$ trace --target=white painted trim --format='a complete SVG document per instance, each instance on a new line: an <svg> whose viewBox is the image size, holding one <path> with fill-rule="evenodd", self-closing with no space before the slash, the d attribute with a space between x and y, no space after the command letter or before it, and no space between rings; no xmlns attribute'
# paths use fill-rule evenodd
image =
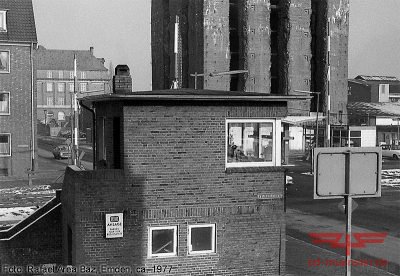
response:
<svg viewBox="0 0 400 276"><path fill-rule="evenodd" d="M197 224L195 225L188 225L188 234L187 243L188 251L188 255L200 255L205 254L216 253L216 241L217 237L216 228L216 224ZM194 228L208 228L211 227L212 229L212 233L211 242L212 248L211 250L195 251L192 250L191 239L191 230Z"/></svg>
<svg viewBox="0 0 400 276"><path fill-rule="evenodd" d="M148 258L161 258L177 256L177 244L178 236L177 234L178 230L178 226L154 226L156 227L149 226L148 229L148 243L147 241L148 249ZM152 231L155 230L171 230L171 228L174 232L173 236L173 252L170 253L152 254Z"/></svg>
<svg viewBox="0 0 400 276"><path fill-rule="evenodd" d="M281 135L277 133L278 131L277 126L281 124L281 120L274 118L241 118L236 119L234 118L227 118L225 122L225 168L233 168L256 167L262 167L281 166L280 162L278 163L280 159L280 148L277 147L281 145L280 138ZM230 123L272 123L273 133L272 159L272 161L268 162L242 162L228 163L228 158L227 154L228 150L228 124ZM279 156L277 156L277 151L278 153ZM279 142L276 140L279 139ZM280 131L280 125L279 128Z"/></svg>

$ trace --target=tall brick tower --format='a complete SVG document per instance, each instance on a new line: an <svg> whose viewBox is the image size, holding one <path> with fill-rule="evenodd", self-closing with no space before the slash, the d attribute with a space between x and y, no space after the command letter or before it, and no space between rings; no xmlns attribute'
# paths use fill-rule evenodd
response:
<svg viewBox="0 0 400 276"><path fill-rule="evenodd" d="M152 0L152 41L153 89L162 89L169 88L174 77L175 67L174 60L174 26L177 15L179 18L181 75L181 87L194 88L194 77L190 74L205 74L197 79L197 88L279 94L296 94L294 90L317 91L322 92L319 112L328 111L328 94L330 94L330 112L332 125L338 121L338 114L346 114L347 93L348 35L349 0L175 0ZM306 102L292 103L289 110L290 114L304 115L317 109L315 99L311 105ZM210 73L230 72L235 70L247 70L247 73L214 75ZM328 71L330 64L330 78Z"/></svg>

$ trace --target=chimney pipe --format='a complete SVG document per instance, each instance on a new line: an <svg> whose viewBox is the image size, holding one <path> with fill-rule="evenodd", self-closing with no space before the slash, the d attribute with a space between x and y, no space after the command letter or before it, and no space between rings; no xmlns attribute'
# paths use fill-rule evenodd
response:
<svg viewBox="0 0 400 276"><path fill-rule="evenodd" d="M90 47L90 51L91 55L94 55L94 47Z"/></svg>

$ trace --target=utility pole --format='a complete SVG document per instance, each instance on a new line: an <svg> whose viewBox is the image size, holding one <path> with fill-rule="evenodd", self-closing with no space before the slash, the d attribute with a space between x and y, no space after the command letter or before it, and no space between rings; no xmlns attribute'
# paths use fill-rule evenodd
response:
<svg viewBox="0 0 400 276"><path fill-rule="evenodd" d="M77 98L78 87L77 89L77 65L76 54L74 54L74 86L73 101L74 111L73 109L74 128L74 132L72 136L73 138L73 151L72 149L73 155L73 164L78 166L79 164L78 140L79 134L78 130L79 128L78 103Z"/></svg>

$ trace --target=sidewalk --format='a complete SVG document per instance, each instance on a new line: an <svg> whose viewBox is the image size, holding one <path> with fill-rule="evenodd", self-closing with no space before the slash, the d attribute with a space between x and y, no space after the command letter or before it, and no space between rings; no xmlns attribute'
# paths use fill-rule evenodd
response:
<svg viewBox="0 0 400 276"><path fill-rule="evenodd" d="M345 229L344 223L340 221L312 214L305 213L298 210L288 208L286 214L287 230L287 234L305 240L306 242L298 240L294 243L299 246L303 243L302 250L292 246L289 238L287 246L287 255L288 253L287 263L289 268L296 262L301 269L298 272L306 268L306 271L320 269L330 271L333 269L340 269L336 267L308 267L308 259L327 259L320 254L326 251L336 255L336 257L329 257L329 260L333 258L338 259L338 253L334 253L335 249L326 250L320 247L316 247L311 244L311 240L308 236L308 233L320 231L321 232L335 232L344 233ZM352 251L352 259L357 260L386 260L387 264L381 267L381 274L358 274L360 275L387 275L382 271L387 271L393 273L388 275L400 275L400 239L392 236L387 236L382 244L367 244L365 248L354 248ZM372 231L360 227L352 226L353 233L367 233ZM319 272L315 275L344 275L342 274L320 274L323 272ZM344 255L344 249L336 251ZM305 248L311 251L307 253L303 252ZM303 258L299 265L297 258ZM309 274L293 274L296 275L311 275ZM314 248L313 251L309 248Z"/></svg>

